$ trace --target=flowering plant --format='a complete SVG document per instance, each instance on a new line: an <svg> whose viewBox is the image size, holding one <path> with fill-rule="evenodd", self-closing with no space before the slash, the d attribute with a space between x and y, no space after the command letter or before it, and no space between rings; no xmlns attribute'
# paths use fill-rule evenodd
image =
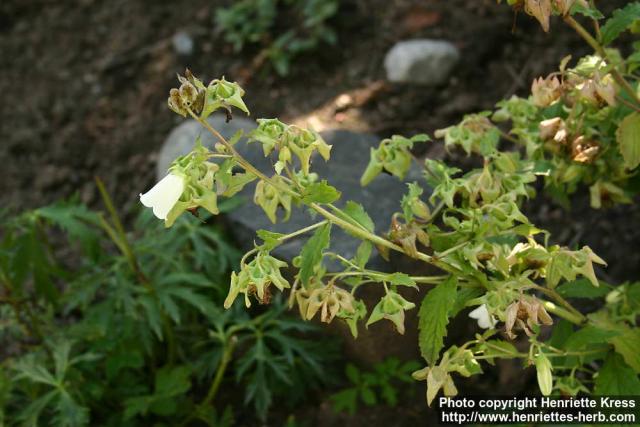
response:
<svg viewBox="0 0 640 427"><path fill-rule="evenodd" d="M218 109L248 111L241 97L244 92L237 84L216 80L206 86L190 74L180 78L183 87L172 90L169 105L175 112L193 117L220 141L212 152L198 145L192 153L176 161L170 170L185 178L184 190L176 203L177 185L157 184L168 188L165 203L155 199L155 188L143 196L143 203L151 199L164 210L174 203L166 220L197 205L214 212L216 196L233 194L256 179L255 200L272 222L278 221L277 211L284 210L286 220L294 205L310 208L321 220L289 235L259 230L261 243L244 256L240 272L233 275L226 308L242 293L247 307L252 299L268 304L272 290L290 288L289 306L297 305L302 318L309 320L320 312L320 321L345 321L356 338L360 327L388 319L402 335L406 312L419 306L419 347L427 366L413 373L414 379L427 381L427 403L431 403L440 390L448 397L457 394L453 373L466 377L482 373L481 361L493 364L499 358L519 358L536 368L541 393L574 395L580 392L640 394L639 330L635 320L640 311L640 283L614 286L598 281L593 264L607 264L588 247L573 249L553 244L550 234L531 223L521 209L526 200L536 197L533 184L542 176L549 191L558 196L576 191L581 183L589 185L592 207L630 202L640 162L640 101L636 86L628 81L640 63L639 44L627 59L609 45L621 32L638 27L640 3L631 3L600 26L603 16L592 4L583 1L509 0L509 4L534 16L548 32L551 16L559 16L594 48L594 54L580 59L572 69L569 57L563 59L557 73L533 81L531 97L500 101L496 110L469 115L459 124L435 132L448 148L457 146L483 158L483 166L466 173L439 160L424 160L424 180L430 188L411 182L386 235L375 234L373 221L361 205L351 200L341 204L341 193L311 170L310 159L316 153L328 162L332 148L314 131L288 125L276 119L258 119L258 128L247 136L250 142L260 144L265 155L275 158L273 171L260 171L233 148L241 136L226 140L205 118ZM360 181L365 186L384 170L402 179L411 165L413 145L431 143L427 135L393 136L371 151L371 160ZM386 273L366 267L374 249L387 259L393 250L439 269L440 275L412 276L402 272ZM473 308L469 316L478 321L479 330L473 340L444 349L448 322L466 308ZM287 264L273 257L270 251L289 239L307 233L312 234L293 263L298 270L291 281L279 272ZM331 230L337 226L362 241L353 259L330 250ZM385 294L374 307L367 307L357 291L363 286L382 286ZM433 287L418 305L400 295L399 287ZM583 314L568 298L604 298L598 310ZM584 14L596 28L593 36L573 16ZM339 261L343 269L331 273L324 265L325 258ZM519 351L512 341L525 336L529 343L527 351ZM623 382L612 372L613 365L630 379ZM516 145L515 152L500 148L504 140ZM223 83L226 90L213 89ZM187 83L196 89L183 90Z"/></svg>

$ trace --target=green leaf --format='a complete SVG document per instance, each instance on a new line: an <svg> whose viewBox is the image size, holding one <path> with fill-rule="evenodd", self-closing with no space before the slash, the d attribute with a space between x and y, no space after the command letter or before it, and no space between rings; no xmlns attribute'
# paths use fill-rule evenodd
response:
<svg viewBox="0 0 640 427"><path fill-rule="evenodd" d="M371 255L373 246L369 241L363 241L358 247L355 255L354 262L361 268L365 267Z"/></svg>
<svg viewBox="0 0 640 427"><path fill-rule="evenodd" d="M286 235L285 234L273 232L266 230L261 229L256 233L259 238L263 240L263 245L267 251L269 251L279 245L280 243L279 239Z"/></svg>
<svg viewBox="0 0 640 427"><path fill-rule="evenodd" d="M345 372L350 382L355 385L355 384L359 384L360 380L360 372L356 366L350 363L346 366Z"/></svg>
<svg viewBox="0 0 640 427"><path fill-rule="evenodd" d="M15 369L18 373L16 379L27 378L34 382L46 384L55 387L59 385L56 379L43 365L41 365L32 357L27 356L27 357L18 361L15 365Z"/></svg>
<svg viewBox="0 0 640 427"><path fill-rule="evenodd" d="M607 45L616 39L619 35L621 33L629 28L633 24L635 20L640 19L640 3L638 2L628 3L623 9L618 9L614 11L612 17L606 21L606 22L601 28L601 42L603 45Z"/></svg>
<svg viewBox="0 0 640 427"><path fill-rule="evenodd" d="M299 275L303 285L306 286L313 275L315 267L322 261L322 255L324 250L329 247L331 224L327 223L316 230L311 238L306 243L302 249L301 254L301 263Z"/></svg>
<svg viewBox="0 0 640 427"><path fill-rule="evenodd" d="M332 203L340 198L341 194L336 188L328 184L326 180L322 180L321 182L314 183L306 187L302 196L302 201L307 204L312 203Z"/></svg>
<svg viewBox="0 0 640 427"><path fill-rule="evenodd" d="M353 201L348 201L344 207L343 212L350 218L370 232L374 232L375 227L373 222L371 218L365 210L362 205Z"/></svg>
<svg viewBox="0 0 640 427"><path fill-rule="evenodd" d="M67 369L69 365L69 356L71 348L71 343L68 341L62 341L56 343L53 347L53 351L52 351L55 364L55 376L58 381L62 382L66 373Z"/></svg>
<svg viewBox="0 0 640 427"><path fill-rule="evenodd" d="M571 10L571 14L579 13L587 17L597 20L604 18L604 16L598 9L590 7L585 3L584 4L580 2L575 2Z"/></svg>
<svg viewBox="0 0 640 427"><path fill-rule="evenodd" d="M62 202L38 209L36 213L61 228L68 233L70 241L75 241L79 242L88 256L92 259L96 259L100 250L98 243L99 232L97 227L89 227L99 223L99 218L97 214L88 210L86 206L66 202Z"/></svg>
<svg viewBox="0 0 640 427"><path fill-rule="evenodd" d="M59 396L59 389L55 389L33 401L25 408L19 413L18 418L19 420L23 421L25 426L34 427L41 425L38 421L41 413L49 404L55 397Z"/></svg>
<svg viewBox="0 0 640 427"><path fill-rule="evenodd" d="M640 395L640 380L635 372L627 365L619 354L614 353L610 353L599 371L595 381L595 385L594 394L599 395L626 395L630 396L635 395Z"/></svg>
<svg viewBox="0 0 640 427"><path fill-rule="evenodd" d="M336 412L340 412L344 411L350 414L355 414L357 407L358 390L355 388L350 388L341 391L331 396L331 400L333 401L333 410Z"/></svg>
<svg viewBox="0 0 640 427"><path fill-rule="evenodd" d="M562 297L579 298L591 298L589 299L604 297L611 289L607 286L594 287L591 282L587 279L582 278L574 281L564 283L556 288L556 290Z"/></svg>
<svg viewBox="0 0 640 427"><path fill-rule="evenodd" d="M451 275L446 281L440 284L430 291L425 297L422 302L419 313L419 344L422 356L433 366L438 359L440 351L443 346L443 339L446 334L446 328L449 320L448 315L453 301L455 301L457 292L457 278Z"/></svg>
<svg viewBox="0 0 640 427"><path fill-rule="evenodd" d="M622 356L627 364L637 373L640 373L640 352L638 351L640 348L640 328L629 328L620 335L619 335L608 340L614 347L616 352Z"/></svg>
<svg viewBox="0 0 640 427"><path fill-rule="evenodd" d="M364 403L369 406L373 406L377 403L377 399L375 394L372 389L367 387L363 387L360 391L361 393L361 397Z"/></svg>
<svg viewBox="0 0 640 427"><path fill-rule="evenodd" d="M417 288L417 286L415 282L408 274L396 272L386 276L386 280L390 282L392 285L403 286L407 286Z"/></svg>
<svg viewBox="0 0 640 427"><path fill-rule="evenodd" d="M155 395L164 397L168 397L180 395L185 393L191 388L190 373L190 369L186 366L171 367L167 366L157 371L155 379Z"/></svg>
<svg viewBox="0 0 640 427"><path fill-rule="evenodd" d="M76 402L69 393L62 391L55 405L56 414L53 421L55 425L72 427L88 425L89 421L89 409Z"/></svg>
<svg viewBox="0 0 640 427"><path fill-rule="evenodd" d="M466 307L467 302L480 296L483 294L483 290L479 288L471 287L464 287L458 290L455 301L451 310L449 314L451 317L455 316L462 310Z"/></svg>
<svg viewBox="0 0 640 427"><path fill-rule="evenodd" d="M634 112L625 117L620 124L616 133L617 140L624 160L625 166L629 169L635 169L640 163L640 113Z"/></svg>

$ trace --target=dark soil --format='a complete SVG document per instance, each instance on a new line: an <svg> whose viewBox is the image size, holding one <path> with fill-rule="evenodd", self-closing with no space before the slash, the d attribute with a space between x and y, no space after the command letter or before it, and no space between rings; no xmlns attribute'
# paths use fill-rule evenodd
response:
<svg viewBox="0 0 640 427"><path fill-rule="evenodd" d="M93 178L100 175L122 211L129 214L138 209L138 194L153 184L156 154L169 130L182 120L166 108L167 91L176 84L175 75L188 67L205 80L225 75L228 80L243 79L247 103L254 117L277 117L290 121L316 111L325 119L331 119L333 126L372 131L382 136L432 131L458 121L463 114L493 107L496 101L514 94L527 95L532 78L549 73L569 53L576 57L589 52L580 40L558 20L552 21L552 32L545 35L534 20L522 14L516 17L507 6L498 6L494 0L344 0L332 24L338 33L338 44L297 60L288 78L278 77L266 67L256 70L250 67L259 50L252 47L237 55L214 30L213 19L216 8L229 3L216 0L192 0L188 2L162 2L147 0L3 0L0 5L0 92L4 101L0 105L0 163L4 169L0 183L0 208L24 209L40 206L77 193L83 201L96 206L99 202ZM585 190L570 212L539 196L527 208L535 223L552 231L554 241L572 246L587 244L611 264L602 277L614 283L640 278L639 224L640 204L605 210L590 210ZM419 37L451 39L462 51L462 60L447 85L436 88L393 86L376 83L384 78L383 60L385 52L398 40ZM425 422L422 397L396 409L365 409L358 419L328 415L327 403L303 411L308 425L405 425ZM175 53L171 40L176 31L187 31L195 41L195 54L184 58ZM346 91L361 101L345 107L334 101ZM511 387L507 367L498 379L486 381ZM441 144L437 144L425 155L442 156Z"/></svg>

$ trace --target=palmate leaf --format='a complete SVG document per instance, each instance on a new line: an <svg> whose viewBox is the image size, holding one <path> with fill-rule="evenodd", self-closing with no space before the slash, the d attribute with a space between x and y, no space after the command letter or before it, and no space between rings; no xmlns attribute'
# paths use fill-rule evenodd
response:
<svg viewBox="0 0 640 427"><path fill-rule="evenodd" d="M54 419L54 424L63 427L77 427L89 425L89 409L81 405L75 400L65 391L59 393L59 396L55 403L55 409L56 413Z"/></svg>
<svg viewBox="0 0 640 427"><path fill-rule="evenodd" d="M18 414L18 420L22 421L24 426L29 427L38 427L39 425L38 421L41 413L49 404L53 399L59 395L59 390L53 390L33 401Z"/></svg>
<svg viewBox="0 0 640 427"><path fill-rule="evenodd" d="M97 259L100 249L98 242L99 241L100 231L96 224L100 223L98 214L89 210L86 206L72 202L61 202L38 209L35 213L67 232L69 237L70 242L78 241L86 254L92 259Z"/></svg>
<svg viewBox="0 0 640 427"><path fill-rule="evenodd" d="M140 396L131 398L125 400L125 407L124 418L129 419L140 414L144 415L150 411L159 415L170 415L176 412L177 406L176 399L185 394L191 387L191 379L190 381L191 370L186 366L165 366L157 371L155 377L155 384L153 394Z"/></svg>
<svg viewBox="0 0 640 427"><path fill-rule="evenodd" d="M20 379L25 378L37 383L40 383L55 387L58 385L57 379L48 371L46 367L38 362L33 355L29 355L15 362L14 368L17 372L16 379Z"/></svg>
<svg viewBox="0 0 640 427"><path fill-rule="evenodd" d="M419 313L419 345L422 355L429 364L435 364L438 360L440 351L443 346L443 339L446 334L446 329L449 319L449 314L452 303L456 299L457 289L457 278L451 275L446 281L440 284L430 291L425 297L422 302Z"/></svg>

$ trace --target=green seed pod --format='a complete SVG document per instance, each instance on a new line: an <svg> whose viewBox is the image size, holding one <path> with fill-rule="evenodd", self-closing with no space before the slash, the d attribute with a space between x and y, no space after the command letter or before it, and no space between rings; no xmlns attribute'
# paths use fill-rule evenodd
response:
<svg viewBox="0 0 640 427"><path fill-rule="evenodd" d="M547 396L551 394L553 387L552 365L549 360L544 354L540 352L535 358L535 364L537 372L537 379L540 390L543 395Z"/></svg>

